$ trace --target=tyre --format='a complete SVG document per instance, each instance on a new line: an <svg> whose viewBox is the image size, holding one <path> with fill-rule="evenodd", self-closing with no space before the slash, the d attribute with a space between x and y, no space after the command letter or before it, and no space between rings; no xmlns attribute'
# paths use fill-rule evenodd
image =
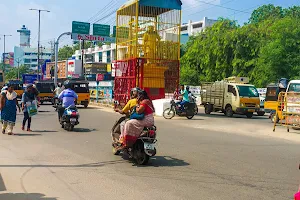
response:
<svg viewBox="0 0 300 200"><path fill-rule="evenodd" d="M88 103L84 103L84 108L87 108L88 107Z"/></svg>
<svg viewBox="0 0 300 200"><path fill-rule="evenodd" d="M74 130L74 126L70 124L68 127L68 131L73 131Z"/></svg>
<svg viewBox="0 0 300 200"><path fill-rule="evenodd" d="M163 117L166 119L172 119L175 115L175 110L170 108L166 108L163 112Z"/></svg>
<svg viewBox="0 0 300 200"><path fill-rule="evenodd" d="M142 151L138 153L136 159L136 163L139 165L146 165L148 162L150 158L150 156L145 153L144 150L140 150Z"/></svg>
<svg viewBox="0 0 300 200"><path fill-rule="evenodd" d="M210 114L212 111L212 105L210 104L206 104L205 107L205 114Z"/></svg>
<svg viewBox="0 0 300 200"><path fill-rule="evenodd" d="M263 111L258 111L257 114L259 116L264 116L265 114L265 112Z"/></svg>
<svg viewBox="0 0 300 200"><path fill-rule="evenodd" d="M196 104L195 107L194 115L197 115L198 113L198 106Z"/></svg>
<svg viewBox="0 0 300 200"><path fill-rule="evenodd" d="M185 116L188 118L186 119L192 119L194 117L194 113L193 115L189 115Z"/></svg>
<svg viewBox="0 0 300 200"><path fill-rule="evenodd" d="M246 117L248 118L252 118L253 117L253 113L252 112L248 112L247 114L246 112Z"/></svg>
<svg viewBox="0 0 300 200"><path fill-rule="evenodd" d="M225 114L227 117L232 117L233 115L233 111L231 106L227 106L229 107L226 107Z"/></svg>

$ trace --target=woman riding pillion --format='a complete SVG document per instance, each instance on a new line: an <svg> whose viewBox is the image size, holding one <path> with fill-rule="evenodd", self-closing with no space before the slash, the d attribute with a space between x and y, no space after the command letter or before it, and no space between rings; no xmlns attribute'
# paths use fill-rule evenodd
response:
<svg viewBox="0 0 300 200"><path fill-rule="evenodd" d="M123 109L115 108L115 112L118 112L123 115L127 115L126 116L121 118L117 121L113 127L112 131L113 137L113 141L116 142L116 140L119 140L119 135L123 132L125 124L129 119L129 116L137 104L138 91L139 93L140 89L138 88L132 88L130 94L131 98L127 103Z"/></svg>
<svg viewBox="0 0 300 200"><path fill-rule="evenodd" d="M145 126L146 127L150 127L154 125L154 118L153 114L154 112L154 108L152 102L145 91L139 91L137 101L138 104L135 109L134 113L131 114L131 119L125 123L124 129L121 134L119 142L122 144L122 148L127 147L131 147L136 141L142 132Z"/></svg>

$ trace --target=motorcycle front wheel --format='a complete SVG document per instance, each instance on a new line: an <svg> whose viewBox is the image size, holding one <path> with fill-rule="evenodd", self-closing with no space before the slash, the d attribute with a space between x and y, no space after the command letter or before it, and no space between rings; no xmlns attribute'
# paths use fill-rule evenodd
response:
<svg viewBox="0 0 300 200"><path fill-rule="evenodd" d="M163 117L166 119L172 119L175 115L175 110L171 108L166 108L163 112Z"/></svg>

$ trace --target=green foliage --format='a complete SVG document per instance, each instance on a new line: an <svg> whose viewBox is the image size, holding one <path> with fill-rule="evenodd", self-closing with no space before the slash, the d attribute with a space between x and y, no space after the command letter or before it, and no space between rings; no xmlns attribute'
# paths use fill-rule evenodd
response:
<svg viewBox="0 0 300 200"><path fill-rule="evenodd" d="M18 77L18 71L19 73L20 79L21 79L23 74L31 73L29 72L31 71L29 66L28 66L23 65L18 68L19 67L13 67L9 68L9 71L8 69L5 75L5 78L6 82L10 80L16 80Z"/></svg>
<svg viewBox="0 0 300 200"><path fill-rule="evenodd" d="M78 42L77 44L73 44L72 46L67 45L59 49L58 56L58 60L65 60L71 57L72 57L72 55L76 52L74 51L79 50L80 46Z"/></svg>
<svg viewBox="0 0 300 200"><path fill-rule="evenodd" d="M208 28L202 33L195 37L191 38L186 45L182 46L181 69L181 83L191 85L199 85L201 81L212 81L221 80L226 77L235 76L249 76L252 83L259 87L264 87L269 83L277 80L282 77L293 79L300 78L300 7L293 7L288 9L284 9L270 5L266 5L254 11L250 18L249 23L241 27L234 21L226 19L221 19L210 28Z"/></svg>

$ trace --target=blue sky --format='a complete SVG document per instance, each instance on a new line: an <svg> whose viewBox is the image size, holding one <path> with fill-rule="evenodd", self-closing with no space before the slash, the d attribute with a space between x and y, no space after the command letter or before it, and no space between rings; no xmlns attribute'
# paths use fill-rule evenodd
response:
<svg viewBox="0 0 300 200"><path fill-rule="evenodd" d="M109 6L105 7L112 0L88 0L84 1L72 0L12 0L8 1L0 1L0 34L12 34L13 36L6 39L6 45L7 43L6 52L13 51L13 47L19 44L19 35L17 31L24 23L31 31L31 43L35 48L37 45L37 33L38 17L37 12L29 11L30 8L46 9L52 11L49 13L42 13L41 22L41 44L44 46L50 46L49 41L53 39L63 32L71 31L71 21L95 21L107 15L127 0L114 0ZM270 3L284 7L289 7L295 5L300 5L300 0L182 0L183 4L183 22L187 22L189 20L195 21L202 20L204 16L215 20L219 17L225 17L238 20L240 24L247 22L251 12L256 8L261 5ZM113 24L114 22L115 15L98 22L99 23L104 23ZM61 45L71 43L71 39L68 37L64 37ZM244 11L244 12L235 11L211 5L212 4L219 5L237 10ZM3 41L1 37L0 44L0 52L3 53ZM206 4L202 2L208 2ZM91 20L90 18L94 16Z"/></svg>

